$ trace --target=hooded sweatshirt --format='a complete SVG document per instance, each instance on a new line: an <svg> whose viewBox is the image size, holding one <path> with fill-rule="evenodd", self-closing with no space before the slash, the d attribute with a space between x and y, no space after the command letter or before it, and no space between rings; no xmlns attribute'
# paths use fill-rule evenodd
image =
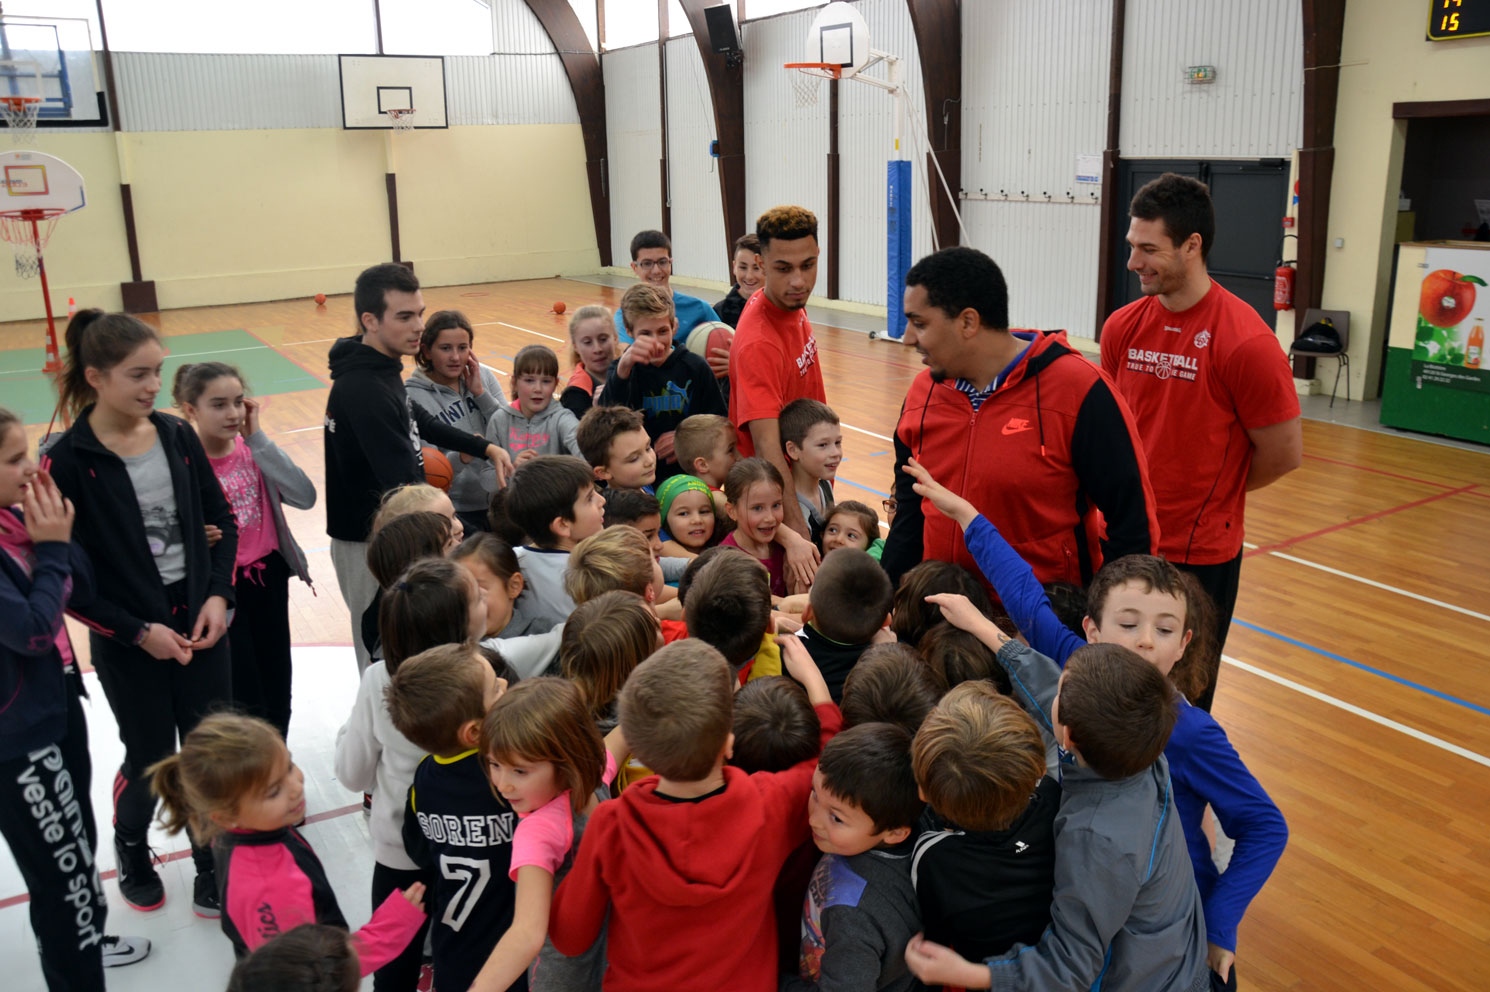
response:
<svg viewBox="0 0 1490 992"><path fill-rule="evenodd" d="M504 393L493 370L481 364L480 373L484 391L480 396L472 395L461 380L455 388L434 383L422 369L416 369L406 381L406 389L411 402L447 425L467 433L484 435L487 422L498 409L506 404ZM442 449L452 467L453 477L449 490L449 495L456 511L477 512L486 510L490 493L485 483L495 483L495 472L482 472L490 464L483 461L461 462L458 451Z"/></svg>
<svg viewBox="0 0 1490 992"><path fill-rule="evenodd" d="M774 991L777 987L777 934L771 894L785 860L809 835L806 804L816 763L815 757L783 772L747 774L731 765L723 769L725 788L694 801L679 801L657 794L657 778L647 778L628 787L617 800L600 804L592 815L570 874L555 892L550 919L550 938L560 954L577 955L594 943L609 912L605 992L672 988ZM824 743L840 730L842 719L836 704L816 706Z"/></svg>
<svg viewBox="0 0 1490 992"><path fill-rule="evenodd" d="M935 381L927 370L918 374L907 395L895 433L895 495L900 506L880 560L893 581L924 558L950 561L978 574L957 523L925 507L903 466L914 456L938 482L964 497L995 524L1043 582L1066 581L1085 588L1106 557L1155 552L1159 533L1147 465L1131 413L1102 370L1068 346L1064 332L1016 332L1030 346L1003 372L997 386L977 410L953 381Z"/></svg>
<svg viewBox="0 0 1490 992"><path fill-rule="evenodd" d="M420 448L426 443L485 459L486 439L444 424L410 400L402 378L403 363L364 344L359 336L338 339L329 351L332 384L327 401L323 439L325 462L327 533L333 539L357 542L367 541L372 519L383 495L398 486L426 481Z"/></svg>
<svg viewBox="0 0 1490 992"><path fill-rule="evenodd" d="M905 947L920 928L916 893L910 878L911 841L893 847L871 850L851 857L829 854L820 859L813 874L802 912L799 973L782 981L781 992L911 992L921 987L905 963Z"/></svg>
<svg viewBox="0 0 1490 992"><path fill-rule="evenodd" d="M486 426L486 438L505 449L514 459L523 452L531 450L540 455L579 455L579 449L576 436L578 421L574 414L554 399L531 417L525 417L516 402L502 404L490 417Z"/></svg>

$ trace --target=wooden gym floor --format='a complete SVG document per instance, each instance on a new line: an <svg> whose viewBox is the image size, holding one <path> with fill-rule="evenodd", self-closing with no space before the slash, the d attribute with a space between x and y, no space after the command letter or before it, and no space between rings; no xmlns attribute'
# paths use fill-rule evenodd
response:
<svg viewBox="0 0 1490 992"><path fill-rule="evenodd" d="M1411 438L1306 420L1304 467L1248 500L1249 548L1215 711L1241 755L1281 807L1292 829L1288 851L1242 925L1238 961L1242 988L1256 990L1468 990L1482 988L1490 967L1490 762L1490 527L1490 452L1450 448ZM333 339L353 329L350 296L335 296L322 308L307 300L174 311L146 317L168 337L241 330L321 383L267 397L263 427L318 483L323 476L321 425L327 385L326 354ZM875 502L890 486L893 463L891 433L906 388L920 367L914 352L816 322L829 399L846 426L839 495ZM552 303L616 305L619 290L584 282L556 279L425 290L428 309L463 309L477 327L476 353L505 378L516 348L537 341L565 350L567 319L551 313ZM321 505L309 512L286 511L309 556L319 595L292 583L292 623L297 646L348 644L347 618L330 563ZM0 324L0 352L41 347L41 322ZM0 393L16 396L27 371L0 360ZM261 358L250 351L221 356L253 369ZM346 680L357 678L348 654Z"/></svg>

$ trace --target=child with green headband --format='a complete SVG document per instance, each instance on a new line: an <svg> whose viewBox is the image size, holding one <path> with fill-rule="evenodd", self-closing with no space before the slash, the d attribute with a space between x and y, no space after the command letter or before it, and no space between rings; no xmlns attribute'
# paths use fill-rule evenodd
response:
<svg viewBox="0 0 1490 992"><path fill-rule="evenodd" d="M663 543L662 555L667 556L692 558L714 542L716 519L709 487L698 478L688 475L675 475L665 480L657 489L664 527L669 539Z"/></svg>

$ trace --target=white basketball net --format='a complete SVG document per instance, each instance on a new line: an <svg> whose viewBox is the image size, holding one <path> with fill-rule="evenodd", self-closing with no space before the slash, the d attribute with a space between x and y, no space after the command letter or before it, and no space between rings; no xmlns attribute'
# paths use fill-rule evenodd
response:
<svg viewBox="0 0 1490 992"><path fill-rule="evenodd" d="M35 144L36 127L41 101L16 98L0 99L0 114L7 124L13 144Z"/></svg>
<svg viewBox="0 0 1490 992"><path fill-rule="evenodd" d="M793 71L792 83L796 107L804 108L818 105L819 93L824 77L814 72L799 69Z"/></svg>
<svg viewBox="0 0 1490 992"><path fill-rule="evenodd" d="M401 131L410 131L414 129L415 117L415 110L411 108L406 110L389 110L385 111L391 122L394 130Z"/></svg>
<svg viewBox="0 0 1490 992"><path fill-rule="evenodd" d="M18 277L25 279L33 278L40 274L41 254L49 240L61 213L39 219L36 223L36 230L34 238L31 221L10 215L0 215L0 238L13 246L15 270Z"/></svg>

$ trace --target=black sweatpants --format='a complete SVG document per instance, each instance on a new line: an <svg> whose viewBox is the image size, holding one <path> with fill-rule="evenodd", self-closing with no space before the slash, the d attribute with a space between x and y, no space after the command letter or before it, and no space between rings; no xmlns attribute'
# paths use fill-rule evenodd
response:
<svg viewBox="0 0 1490 992"><path fill-rule="evenodd" d="M1178 568L1193 575L1212 600L1215 612L1214 637L1212 656L1206 660L1207 683L1195 705L1209 713L1213 703L1221 660L1221 656L1229 630L1239 589L1239 580L1243 551L1231 560L1220 564L1202 565L1175 564Z"/></svg>
<svg viewBox="0 0 1490 992"><path fill-rule="evenodd" d="M64 739L0 764L0 830L13 855L29 893L30 922L37 938L44 978L51 992L102 992L105 986L100 943L104 935L107 909L95 861L96 829L90 800L91 772L86 721L79 698L69 684L68 723Z"/></svg>
<svg viewBox="0 0 1490 992"><path fill-rule="evenodd" d="M413 992L418 985L429 922L428 917L400 955L374 973L374 992ZM416 882L424 882L432 891L434 882L431 872L420 869L412 870L395 869L375 862L371 885L372 907L374 911L395 891L403 889ZM426 905L432 905L432 895L426 895Z"/></svg>
<svg viewBox="0 0 1490 992"><path fill-rule="evenodd" d="M225 635L210 649L195 651L189 665L154 658L145 651L90 632L92 662L117 723L125 754L113 787L115 837L128 845L145 841L156 804L149 787L148 767L177 751L177 744L205 715L231 707L231 669L229 639ZM171 628L189 637L196 618L187 614L183 582L167 588L173 606ZM212 872L213 864L211 850L192 842L193 860L199 872Z"/></svg>
<svg viewBox="0 0 1490 992"><path fill-rule="evenodd" d="M232 661L232 699L237 708L272 723L287 740L291 709L292 667L288 601L289 565L278 551L272 551L259 561L237 570L235 588L236 610L228 635Z"/></svg>

